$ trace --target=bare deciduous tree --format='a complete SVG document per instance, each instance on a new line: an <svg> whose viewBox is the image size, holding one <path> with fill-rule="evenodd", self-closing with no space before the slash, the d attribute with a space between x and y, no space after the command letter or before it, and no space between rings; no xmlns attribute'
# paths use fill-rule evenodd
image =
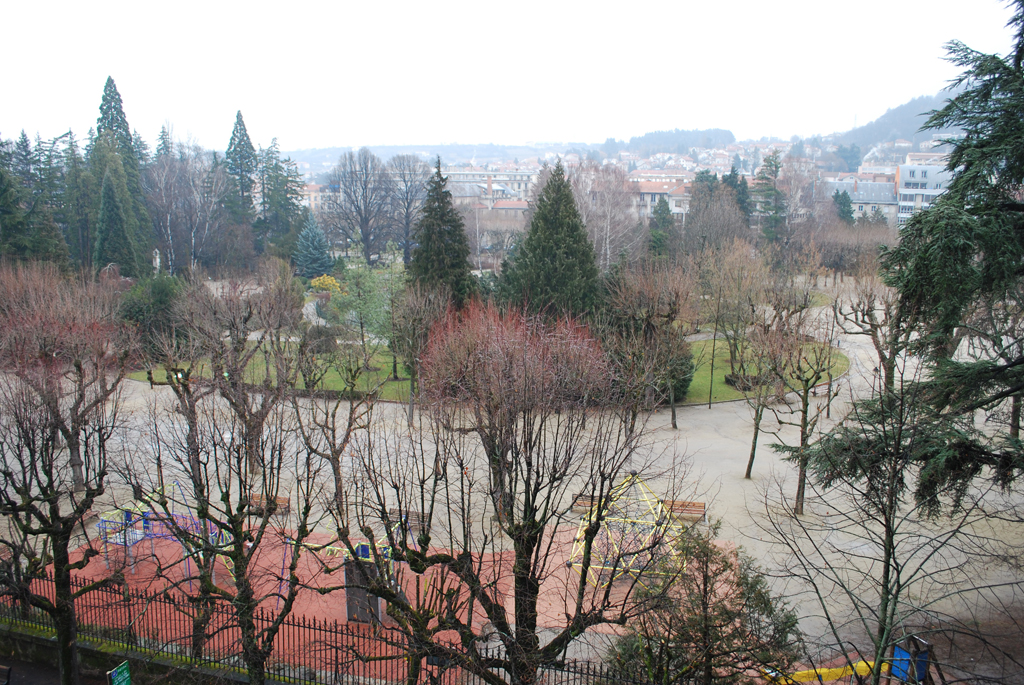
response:
<svg viewBox="0 0 1024 685"><path fill-rule="evenodd" d="M384 248L390 235L391 226L392 180L387 168L381 160L367 148L362 148L357 152L347 152L341 157L337 166L332 170L328 185L329 189L322 213L323 224L330 230L350 241L357 243L365 261L370 265Z"/></svg>
<svg viewBox="0 0 1024 685"><path fill-rule="evenodd" d="M396 236L403 255L403 262L407 267L411 258L411 250L414 242L413 233L426 197L426 184L430 174L430 167L416 155L394 155L387 164L391 176L392 188L392 213Z"/></svg>
<svg viewBox="0 0 1024 685"><path fill-rule="evenodd" d="M160 155L147 169L144 179L147 203L154 225L167 272L173 275L181 268L195 269L201 262L205 261L226 217L221 202L227 188L227 177L222 167L214 162L213 155L192 142L179 142L176 155Z"/></svg>
<svg viewBox="0 0 1024 685"><path fill-rule="evenodd" d="M735 191L723 183L712 184L695 182L693 186L692 195L683 228L683 251L694 254L706 249L717 250L721 248L729 249L735 241L747 241L750 237L750 231L746 217L737 203Z"/></svg>
<svg viewBox="0 0 1024 685"><path fill-rule="evenodd" d="M595 547L612 489L633 471L645 474L648 464L642 449L643 430L632 431L606 399L611 397L608 363L596 342L572 321L550 323L518 313L501 314L492 307L473 305L464 314L450 318L433 336L422 368L423 389L430 410L421 415L419 431L408 432L378 428L356 444L348 476L336 483L339 536L354 558L361 543L369 547L370 564L356 567L355 585L386 601L388 615L406 637L410 683L416 682L424 656L437 657L467 670L491 684L536 682L538 668L557 659L573 640L598 623L624 623L636 611L632 598L643 572L653 564L663 541L663 530L629 553L601 560L611 566L633 564L633 571L613 584L589 584L588 578L599 554ZM539 603L542 592L564 608L564 624L550 639L541 640ZM580 517L570 512L577 494L594 504L576 541L586 551L567 568L564 555Z"/></svg>
<svg viewBox="0 0 1024 685"><path fill-rule="evenodd" d="M646 244L646 235L635 209L636 192L623 169L614 165L603 165L591 160L587 160L571 171L570 180L576 205L594 247L600 271L605 274L622 258L628 260L642 252Z"/></svg>
<svg viewBox="0 0 1024 685"><path fill-rule="evenodd" d="M73 573L86 567L98 551L89 545L84 522L95 501L105 493L109 468L120 443L120 388L134 348L132 330L118 319L117 294L97 284L80 285L63 280L58 270L41 266L5 267L0 268L0 352L4 374L0 375L0 513L5 517L2 544L10 554L4 561L5 594L52 617L57 633L57 657L63 685L79 682L74 600L105 582L88 583L76 590L72 584ZM54 595L32 589L31 582L52 572ZM86 545L81 555L75 548Z"/></svg>
<svg viewBox="0 0 1024 685"><path fill-rule="evenodd" d="M297 329L302 300L292 285L290 270L285 264L269 264L252 290L233 285L217 296L202 284L183 299L180 335L189 336L191 345L169 347L165 368L174 399L167 405L154 408L151 449L128 463L127 477L136 496L149 504L155 521L164 524L186 551L185 559L195 559L195 573L189 574L173 563L159 572L177 585L198 580L199 590L187 609L193 624L191 653L201 657L215 604L229 606L240 637L242 656L249 682L263 684L277 635L303 587L298 569L310 535L324 509L316 505L324 499L321 456L303 447L297 431L294 397L300 364L296 357L299 347L290 340ZM215 582L216 563L221 562L233 583ZM289 530L285 531L277 515L288 514ZM175 515L176 510L193 512L187 520ZM258 613L271 618L266 622L256 621ZM172 486L175 481L188 485L181 490Z"/></svg>

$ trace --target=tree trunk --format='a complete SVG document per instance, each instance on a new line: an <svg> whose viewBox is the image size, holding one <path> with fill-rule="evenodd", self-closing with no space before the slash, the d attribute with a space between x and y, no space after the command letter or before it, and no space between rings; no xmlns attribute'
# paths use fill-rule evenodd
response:
<svg viewBox="0 0 1024 685"><path fill-rule="evenodd" d="M749 457L744 477L750 480L755 459L760 426L763 416L765 405L759 402L755 407L754 421L753 426L753 435Z"/></svg>
<svg viewBox="0 0 1024 685"><path fill-rule="evenodd" d="M794 514L803 516L807 474L807 456L805 451L809 443L809 421L811 385L806 385L802 388L801 395L800 442L798 463L799 465L798 484Z"/></svg>
<svg viewBox="0 0 1024 685"><path fill-rule="evenodd" d="M1011 401L1010 436L1013 439L1019 439L1020 435L1021 403L1021 394L1012 395Z"/></svg>
<svg viewBox="0 0 1024 685"><path fill-rule="evenodd" d="M676 407L676 403L674 389L674 384L670 378L669 387L671 414L671 425L674 431L678 429L677 422Z"/></svg>
<svg viewBox="0 0 1024 685"><path fill-rule="evenodd" d="M266 656L257 641L255 619L255 602L253 590L244 576L248 571L236 561L236 568L235 573L237 594L234 601L239 628L241 635L242 654L250 685L265 685L266 677Z"/></svg>
<svg viewBox="0 0 1024 685"><path fill-rule="evenodd" d="M61 685L79 685L79 670L77 646L77 626L73 600L73 590L71 584L71 574L68 566L70 562L67 547L67 540L54 540L54 604L55 612L53 618L57 635L58 661Z"/></svg>
<svg viewBox="0 0 1024 685"><path fill-rule="evenodd" d="M408 416L408 424L410 428L413 427L414 417L414 404L416 380L416 372L414 368L410 372L410 386L409 393Z"/></svg>

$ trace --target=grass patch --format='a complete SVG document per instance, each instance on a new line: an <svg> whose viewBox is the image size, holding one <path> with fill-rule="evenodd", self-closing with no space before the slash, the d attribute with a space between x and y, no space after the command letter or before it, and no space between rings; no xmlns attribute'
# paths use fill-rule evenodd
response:
<svg viewBox="0 0 1024 685"><path fill-rule="evenodd" d="M371 359L368 370L364 370L357 381L355 389L360 392L367 392L380 386L379 395L381 399L402 402L407 402L409 398L409 378L396 379L391 378L392 364L392 356L385 351L376 353ZM149 382L148 372L152 372L153 381L158 384L166 384L166 371L161 367L154 367L149 370L140 370L128 374L128 378L142 382ZM336 368L330 368L324 378L323 387L328 390L342 390L346 387L342 375ZM264 378L263 359L258 354L250 365L247 381L256 384ZM198 370L201 378L211 378L211 371L209 365L204 363ZM404 369L399 361L399 373L404 373Z"/></svg>
<svg viewBox="0 0 1024 685"><path fill-rule="evenodd" d="M710 389L712 403L743 399L745 394L725 383L725 376L729 371L729 355L727 342L719 339L715 347L714 382L712 387L711 366L712 340L699 340L692 344L694 357L699 363L685 399L680 404L707 404ZM380 385L379 395L384 401L409 402L409 378L395 380L390 377L393 357L385 351L380 351L371 359L370 368L361 374L356 387L359 392L366 392ZM837 378L848 370L850 363L848 357L836 350L832 368L833 378ZM324 379L324 388L330 390L343 390L344 386L342 377L336 369L330 369ZM164 368L154 367L152 371L154 382L161 384L167 382ZM262 377L262 358L253 361L253 366L259 365L249 380L255 383ZM147 370L141 370L128 374L130 379L148 383ZM206 364L199 370L202 377L210 378L210 369ZM399 362L399 372L404 373L403 366Z"/></svg>
<svg viewBox="0 0 1024 685"><path fill-rule="evenodd" d="M712 403L742 399L747 395L725 383L725 376L730 370L728 345L725 340L718 340L714 346L715 350L714 377L712 386L711 363L712 340L701 340L693 342L692 347L695 360L699 362L692 381L683 404L707 404L710 390ZM837 378L849 369L850 361L843 353L835 350L832 367L832 378Z"/></svg>

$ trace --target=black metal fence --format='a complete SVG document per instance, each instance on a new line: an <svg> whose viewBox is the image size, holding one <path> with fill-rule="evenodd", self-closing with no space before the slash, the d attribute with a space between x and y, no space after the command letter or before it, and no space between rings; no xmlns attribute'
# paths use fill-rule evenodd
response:
<svg viewBox="0 0 1024 685"><path fill-rule="evenodd" d="M124 654L170 657L183 665L228 668L244 671L240 630L232 609L219 602L203 608L195 597L176 591L148 592L114 586L100 587L75 600L79 637L115 648ZM404 634L386 627L310 619L291 615L281 622L267 666L267 673L274 679L302 684L383 685L406 682L409 671L409 649ZM537 685L643 685L640 681L598 662L570 660L538 670ZM419 683L434 685L485 685L480 675L447 663L442 659L426 657L420 663ZM0 620L15 629L53 630L49 615L6 597L0 600ZM277 615L273 611L256 611L255 628L260 632L270 629ZM53 599L53 583L48 579L34 581L32 591ZM85 584L76 581L73 589L81 589ZM508 680L499 669L495 673Z"/></svg>

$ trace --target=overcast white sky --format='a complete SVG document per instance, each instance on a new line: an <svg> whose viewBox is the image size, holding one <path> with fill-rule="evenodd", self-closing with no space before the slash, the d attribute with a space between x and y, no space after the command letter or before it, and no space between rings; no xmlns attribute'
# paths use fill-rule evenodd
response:
<svg viewBox="0 0 1024 685"><path fill-rule="evenodd" d="M275 135L282 150L365 144L595 142L669 128L729 128L740 138L828 133L865 123L914 96L937 93L957 71L943 60L943 43L956 38L976 49L1004 54L1010 49L1009 10L1000 0L804 0L752 1L678 0L630 3L541 1L348 2L48 2L6 2L0 62L5 65L0 114L0 135L11 139L22 129L48 138L72 128L81 138L95 122L106 77L115 77L129 122L152 144L163 122L172 122L177 138L190 136L208 148L225 149L237 110L241 109L253 142L266 146Z"/></svg>

